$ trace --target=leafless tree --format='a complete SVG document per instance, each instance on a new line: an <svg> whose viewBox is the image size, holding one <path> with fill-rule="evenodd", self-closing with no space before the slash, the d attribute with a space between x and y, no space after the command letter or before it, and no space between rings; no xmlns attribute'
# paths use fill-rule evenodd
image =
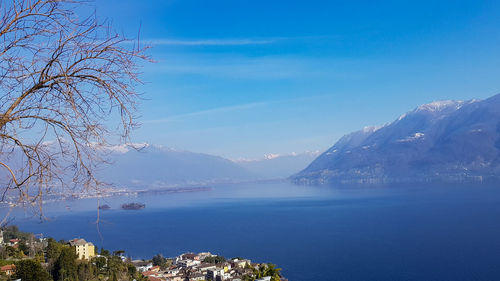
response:
<svg viewBox="0 0 500 281"><path fill-rule="evenodd" d="M27 204L41 209L43 198L52 191L62 192L70 188L79 192L97 191L101 183L96 174L96 167L104 160L98 148L110 145L127 142L131 131L135 127L136 107L139 97L135 89L140 82L138 69L141 63L149 60L138 43L132 43L116 32L105 22L100 22L95 14L82 18L74 10L88 10L89 6L78 0L0 0L0 189L0 198L3 203L9 195L21 204Z"/></svg>

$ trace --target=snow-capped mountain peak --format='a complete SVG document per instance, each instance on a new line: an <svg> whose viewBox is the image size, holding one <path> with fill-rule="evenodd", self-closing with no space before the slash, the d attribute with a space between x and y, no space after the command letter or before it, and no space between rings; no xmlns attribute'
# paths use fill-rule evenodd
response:
<svg viewBox="0 0 500 281"><path fill-rule="evenodd" d="M438 101L422 105L403 115L395 121L381 129L372 132L367 128L345 135L334 145L310 164L307 168L292 177L294 181L306 183L385 183L389 182L476 181L491 180L500 181L500 94L485 100L453 101Z"/></svg>
<svg viewBox="0 0 500 281"><path fill-rule="evenodd" d="M444 100L442 101L434 101L430 103L421 105L422 106L417 107L416 111L441 112L440 111L451 109L455 110L460 108L465 102L464 101Z"/></svg>

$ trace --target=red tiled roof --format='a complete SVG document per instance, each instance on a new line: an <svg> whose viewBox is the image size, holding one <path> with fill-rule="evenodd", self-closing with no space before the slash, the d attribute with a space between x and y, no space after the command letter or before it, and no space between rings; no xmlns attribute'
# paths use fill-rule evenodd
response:
<svg viewBox="0 0 500 281"><path fill-rule="evenodd" d="M16 268L14 264L9 264L11 265L5 265L1 267L0 266L0 270L5 272L6 271L11 270L15 270L15 268Z"/></svg>
<svg viewBox="0 0 500 281"><path fill-rule="evenodd" d="M142 272L142 275L147 276L154 275L158 273L158 272L153 271L149 270L149 271Z"/></svg>

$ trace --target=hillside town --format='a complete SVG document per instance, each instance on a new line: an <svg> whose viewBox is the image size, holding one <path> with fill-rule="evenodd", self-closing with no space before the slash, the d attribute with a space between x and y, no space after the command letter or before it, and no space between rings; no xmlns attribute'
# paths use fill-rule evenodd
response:
<svg viewBox="0 0 500 281"><path fill-rule="evenodd" d="M176 257L166 258L159 254L148 260L133 260L125 255L125 251L121 250L112 253L102 248L99 253L93 243L81 238L77 238L67 241L56 241L51 238L47 238L40 234L21 232L15 225L0 229L0 281L14 280L41 281L59 280L88 281L189 281L211 280L218 281L288 281L281 274L281 270L271 263L253 263L248 259L237 257L229 259L208 252L196 253L184 253Z"/></svg>
<svg viewBox="0 0 500 281"><path fill-rule="evenodd" d="M137 261L132 261L138 270L151 281L182 281L213 280L220 280L237 281L250 280L263 281L288 280L280 276L280 270L271 264L264 264L252 263L250 260L242 258L235 258L228 260L220 256L214 255L209 252L204 252L200 253L185 253L178 256L171 260L169 266L155 266L153 262Z"/></svg>

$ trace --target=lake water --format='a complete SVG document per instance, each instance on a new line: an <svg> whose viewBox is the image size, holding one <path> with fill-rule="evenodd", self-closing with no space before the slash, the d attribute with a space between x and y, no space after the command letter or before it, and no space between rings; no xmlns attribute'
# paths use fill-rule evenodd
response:
<svg viewBox="0 0 500 281"><path fill-rule="evenodd" d="M390 188L350 188L306 187L280 183L274 184L236 185L218 186L207 192L148 195L131 198L118 197L101 200L99 204L107 203L114 209L100 212L100 223L95 225L97 200L81 200L46 205L47 220L42 223L17 211L15 223L23 230L48 235L58 239L84 238L101 247L112 250L124 249L132 258L149 258L158 253L171 257L186 251L208 251L228 257L242 256L257 262L273 262L283 269L283 274L291 280L303 281L334 280L443 280L500 280L500 187L415 187L401 186ZM146 209L138 211L119 210L119 205L126 202L146 202Z"/></svg>

